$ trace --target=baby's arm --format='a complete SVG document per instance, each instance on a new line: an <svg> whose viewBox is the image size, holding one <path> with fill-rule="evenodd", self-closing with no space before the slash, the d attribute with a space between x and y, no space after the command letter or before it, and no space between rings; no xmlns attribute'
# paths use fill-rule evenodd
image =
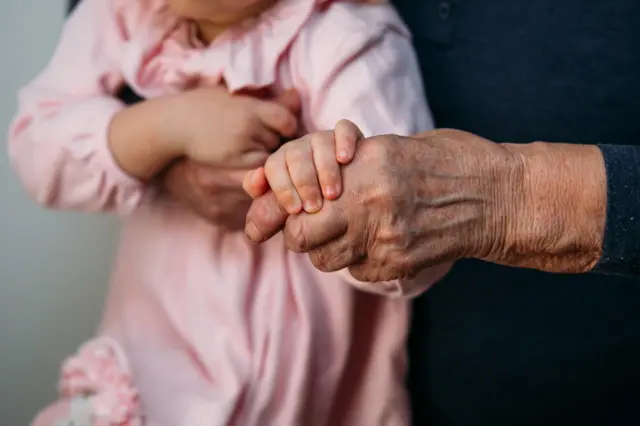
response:
<svg viewBox="0 0 640 426"><path fill-rule="evenodd" d="M11 126L9 138L9 151L13 166L29 192L39 203L51 207L90 210L115 210L123 213L136 208L146 188L138 177L149 177L163 161L159 135L155 133L161 118L159 102L147 102L129 109L113 96L122 85L118 59L125 39L125 26L116 12L113 0L83 0L65 24L58 47L46 68L19 93L19 110ZM133 163L136 167L122 168Z"/></svg>

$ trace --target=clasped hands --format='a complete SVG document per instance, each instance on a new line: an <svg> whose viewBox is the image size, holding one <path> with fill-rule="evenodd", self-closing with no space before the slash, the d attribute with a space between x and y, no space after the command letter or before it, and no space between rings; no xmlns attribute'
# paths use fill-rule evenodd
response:
<svg viewBox="0 0 640 426"><path fill-rule="evenodd" d="M385 281L416 276L422 269L451 263L462 258L475 258L511 266L531 268L554 272L582 272L590 270L600 258L606 201L601 152L596 147L558 144L498 144L464 131L439 129L412 136L384 135L363 139L355 124L343 121L333 131L310 134L280 147L272 155L273 146L260 154L262 163L253 160L240 167L210 170L186 161L173 167L166 176L165 183L170 192L214 222L236 231L244 226L248 238L255 243L263 242L282 230L288 249L308 253L313 264L322 271L335 271L348 267L354 278L363 281ZM267 127L285 136L294 136L299 99L292 91L275 101L262 101L263 116L273 119ZM567 186L557 182L574 182L578 173L581 185ZM270 107L274 114L263 114Z"/></svg>

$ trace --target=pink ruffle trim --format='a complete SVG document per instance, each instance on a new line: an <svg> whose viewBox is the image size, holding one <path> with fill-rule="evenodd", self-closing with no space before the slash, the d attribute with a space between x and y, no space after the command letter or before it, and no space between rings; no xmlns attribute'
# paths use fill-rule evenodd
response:
<svg viewBox="0 0 640 426"><path fill-rule="evenodd" d="M62 368L59 390L62 396L68 398L82 396L87 398L92 408L95 426L140 426L139 399L138 393L133 385L126 359L117 343L108 338L98 338L83 345L77 354L67 359Z"/></svg>

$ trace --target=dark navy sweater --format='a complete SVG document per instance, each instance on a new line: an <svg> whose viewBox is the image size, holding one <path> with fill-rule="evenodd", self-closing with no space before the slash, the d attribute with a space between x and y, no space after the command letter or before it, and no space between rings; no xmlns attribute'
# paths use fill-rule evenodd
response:
<svg viewBox="0 0 640 426"><path fill-rule="evenodd" d="M478 261L460 261L448 277L416 301L412 331L410 380L416 425L455 426L640 424L640 281L604 273L640 274L640 192L640 137L640 0L398 0L394 1L414 34L414 42L421 64L427 96L438 126L464 129L493 140L521 143L537 141L601 144L607 165L608 203L605 254L596 273L581 275L553 275L534 271L503 267Z"/></svg>
<svg viewBox="0 0 640 426"><path fill-rule="evenodd" d="M468 130L492 140L524 143L536 141L600 144L607 165L608 199L605 253L596 272L579 276L550 274L498 266L478 261L460 261L446 279L416 301L412 331L410 383L416 425L443 426L591 425L640 424L640 362L640 281L610 274L640 275L640 227L636 224L640 211L640 76L640 0L394 0L412 31L430 105L438 126ZM132 102L136 95L126 90L123 97Z"/></svg>

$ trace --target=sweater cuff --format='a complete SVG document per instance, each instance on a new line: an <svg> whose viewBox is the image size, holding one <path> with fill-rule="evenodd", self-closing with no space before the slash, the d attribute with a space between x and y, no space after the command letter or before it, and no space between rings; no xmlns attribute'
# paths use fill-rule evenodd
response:
<svg viewBox="0 0 640 426"><path fill-rule="evenodd" d="M603 155L606 169L607 185L607 203L606 222L602 256L593 272L627 275L640 275L640 146L608 145L600 145L599 147Z"/></svg>

